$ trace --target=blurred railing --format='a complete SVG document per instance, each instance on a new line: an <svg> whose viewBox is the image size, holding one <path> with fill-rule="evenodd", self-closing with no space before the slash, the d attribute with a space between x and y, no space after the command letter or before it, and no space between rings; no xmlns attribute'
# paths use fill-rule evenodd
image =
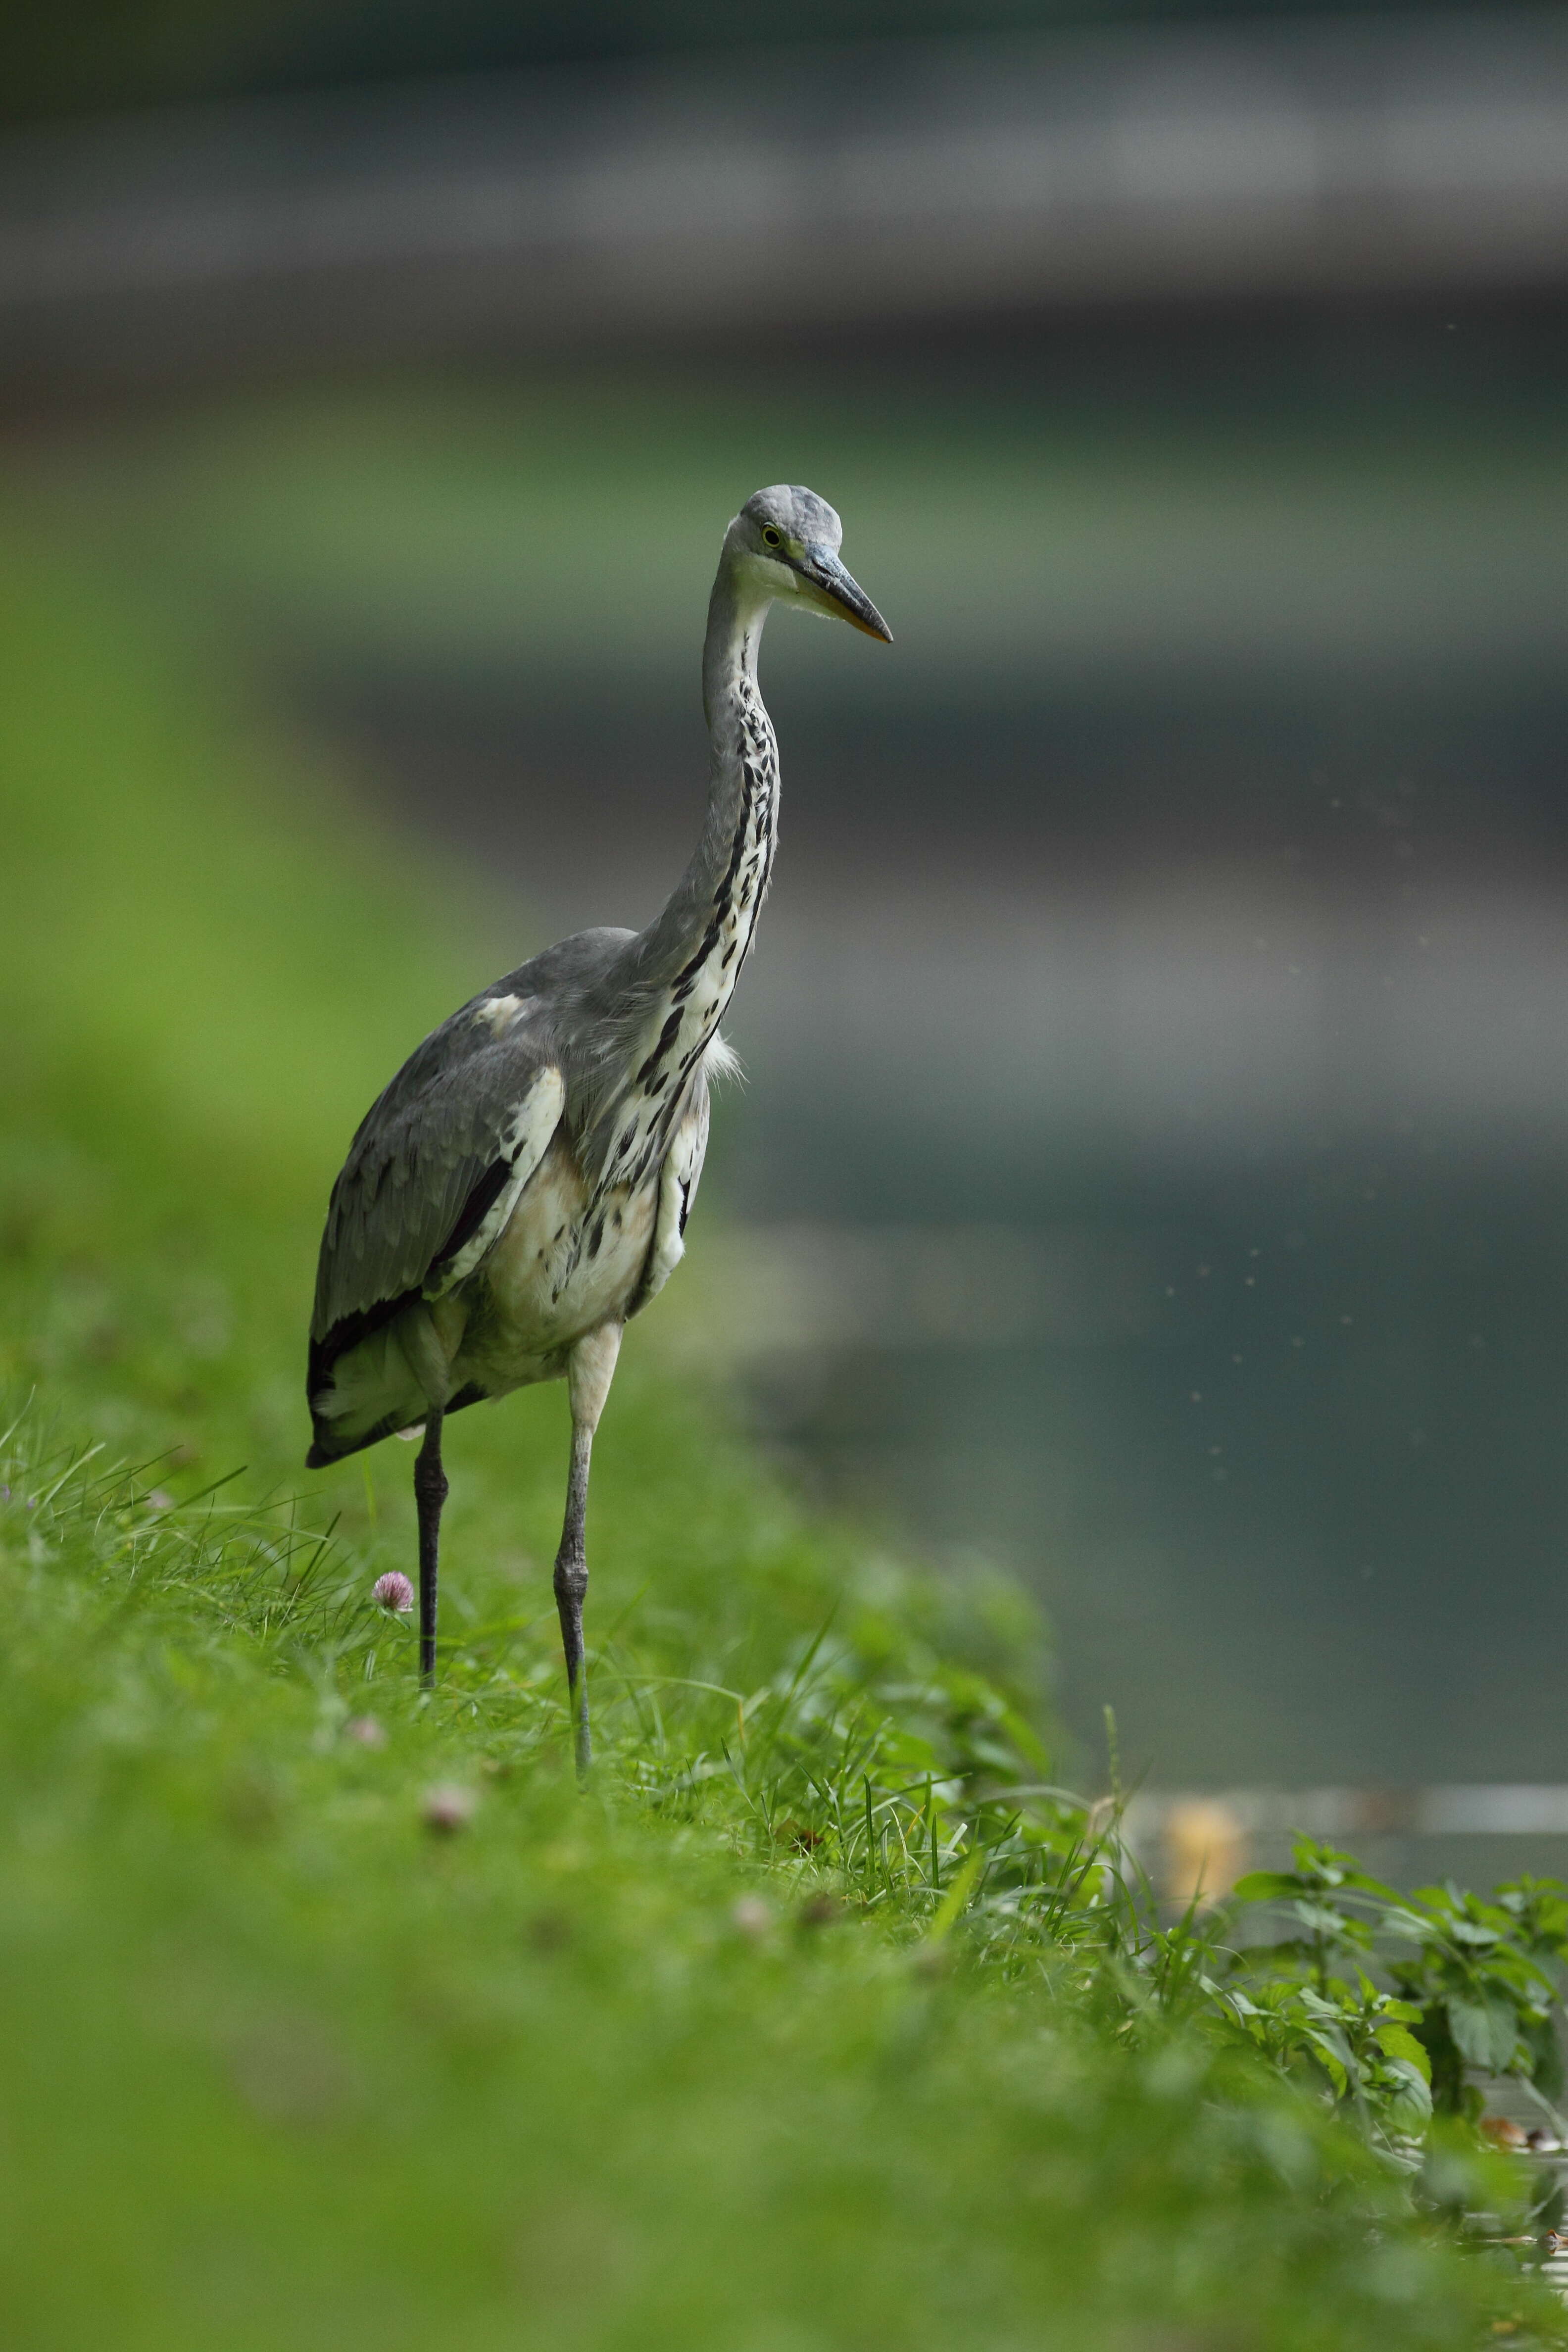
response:
<svg viewBox="0 0 1568 2352"><path fill-rule="evenodd" d="M1130 1799L1122 1822L1127 1844L1171 1899L1221 1898L1262 1858L1283 1859L1283 1849L1293 1835L1306 1835L1360 1852L1368 1843L1487 1836L1538 1841L1568 1838L1568 1786L1500 1783L1405 1789L1348 1788L1233 1790L1223 1792L1141 1791Z"/></svg>
<svg viewBox="0 0 1568 2352"><path fill-rule="evenodd" d="M1568 14L1536 11L1152 31L963 47L910 44L658 69L555 72L195 110L13 138L0 149L0 385L162 375L330 352L521 345L663 331L757 333L1020 309L1397 289L1557 288L1568 281Z"/></svg>

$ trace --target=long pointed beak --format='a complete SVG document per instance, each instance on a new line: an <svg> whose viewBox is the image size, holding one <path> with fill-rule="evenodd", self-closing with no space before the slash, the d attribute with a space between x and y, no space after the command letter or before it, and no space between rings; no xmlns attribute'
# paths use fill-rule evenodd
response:
<svg viewBox="0 0 1568 2352"><path fill-rule="evenodd" d="M835 613L868 635L890 645L893 635L874 604L856 583L836 553L824 545L807 545L800 569L803 576L822 594Z"/></svg>

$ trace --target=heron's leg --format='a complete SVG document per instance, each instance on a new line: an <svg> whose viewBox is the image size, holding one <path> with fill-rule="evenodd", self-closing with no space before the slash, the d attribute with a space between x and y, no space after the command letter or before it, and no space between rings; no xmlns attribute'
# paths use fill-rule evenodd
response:
<svg viewBox="0 0 1568 2352"><path fill-rule="evenodd" d="M576 1769L580 1779L586 1776L591 1759L591 1740L583 1633L583 1609L588 1580L584 1532L592 1443L616 1367L622 1326L609 1322L577 1343L568 1361L568 1381L573 1425L573 1442L565 1517L552 1580L561 1625L574 1722Z"/></svg>
<svg viewBox="0 0 1568 2352"><path fill-rule="evenodd" d="M434 1684L436 1664L439 1526L442 1507L449 1491L440 1458L443 1410L451 1392L448 1367L461 1332L461 1321L446 1346L429 1308L421 1302L405 1310L395 1328L398 1341L428 1403L423 1443L416 1463L414 1476L418 1524L419 1559L420 1677L426 1688Z"/></svg>
<svg viewBox="0 0 1568 2352"><path fill-rule="evenodd" d="M584 1532L593 1432L574 1423L565 1519L553 1574L553 1588L558 1608L574 1723L576 1768L580 1778L586 1774L591 1759L588 1695L584 1660L583 1610L588 1580Z"/></svg>
<svg viewBox="0 0 1568 2352"><path fill-rule="evenodd" d="M427 1688L434 1684L436 1667L439 1528L442 1507L449 1491L441 1459L442 1412L433 1409L426 1417L424 1440L416 1461L414 1475L418 1526L419 1570L419 1664L421 1681Z"/></svg>

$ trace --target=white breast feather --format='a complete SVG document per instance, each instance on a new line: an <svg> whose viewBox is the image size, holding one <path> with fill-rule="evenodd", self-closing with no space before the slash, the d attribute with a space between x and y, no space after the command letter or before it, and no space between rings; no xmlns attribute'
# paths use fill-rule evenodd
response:
<svg viewBox="0 0 1568 2352"><path fill-rule="evenodd" d="M684 1255L684 1226L700 1176L708 1140L710 1115L705 1097L698 1112L687 1115L677 1132L664 1164L651 1257L647 1273L645 1299L657 1296Z"/></svg>
<svg viewBox="0 0 1568 2352"><path fill-rule="evenodd" d="M740 1056L721 1033L716 1032L703 1057L703 1067L710 1080L716 1081L731 1078L744 1078L744 1068Z"/></svg>

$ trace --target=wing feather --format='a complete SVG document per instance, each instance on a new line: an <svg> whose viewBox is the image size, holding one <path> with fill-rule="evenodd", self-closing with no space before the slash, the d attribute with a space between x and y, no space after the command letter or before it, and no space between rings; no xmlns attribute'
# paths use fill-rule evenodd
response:
<svg viewBox="0 0 1568 2352"><path fill-rule="evenodd" d="M363 1122L332 1192L321 1250L311 1333L310 1390L314 1395L338 1355L395 1316L413 1297L437 1296L472 1271L496 1239L551 1142L564 1107L565 1081L546 1041L525 1021L514 1021L499 1034L481 998L426 1040L383 1094Z"/></svg>

